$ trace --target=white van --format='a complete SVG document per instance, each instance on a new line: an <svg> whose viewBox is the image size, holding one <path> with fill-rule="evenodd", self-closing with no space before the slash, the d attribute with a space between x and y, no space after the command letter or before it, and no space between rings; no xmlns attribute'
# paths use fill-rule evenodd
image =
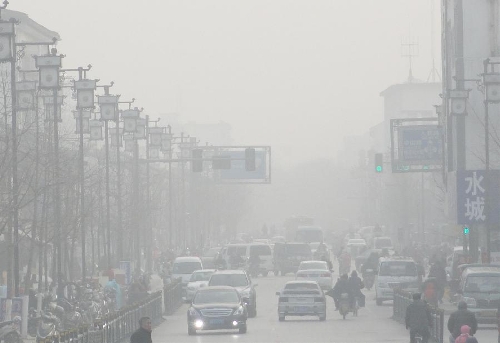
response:
<svg viewBox="0 0 500 343"><path fill-rule="evenodd" d="M263 276L267 276L270 271L274 270L272 250L269 244L259 243L252 243L247 245L246 254L246 258L249 262L251 255L255 254L259 257L260 261L259 266L259 271Z"/></svg>
<svg viewBox="0 0 500 343"><path fill-rule="evenodd" d="M381 258L379 263L378 274L375 281L376 303L378 305L382 305L383 300L393 300L393 295L394 289L399 288L414 292L420 290L420 282L418 266L413 259L406 257L393 257L391 258Z"/></svg>
<svg viewBox="0 0 500 343"><path fill-rule="evenodd" d="M190 256L178 257L174 260L172 268L172 278L175 279L180 278L182 282L182 294L184 298L186 295L186 288L191 276L194 271L203 269L202 261L199 257Z"/></svg>
<svg viewBox="0 0 500 343"><path fill-rule="evenodd" d="M247 248L248 244L228 244L222 248L217 258L218 263L221 268L230 269L239 269L243 268L246 264ZM235 257L236 255L237 259L242 263L238 263L236 266L232 261ZM233 256L233 258L230 257Z"/></svg>

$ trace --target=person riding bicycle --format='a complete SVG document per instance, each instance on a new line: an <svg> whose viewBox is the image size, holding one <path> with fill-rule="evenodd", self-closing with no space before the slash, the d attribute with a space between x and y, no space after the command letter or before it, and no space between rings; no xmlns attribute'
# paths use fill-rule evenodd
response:
<svg viewBox="0 0 500 343"><path fill-rule="evenodd" d="M416 343L415 337L418 335L422 337L422 343L427 343L430 335L430 328L432 324L432 317L429 308L427 304L421 300L421 294L416 292L413 296L413 302L408 306L406 311L405 320L406 328L410 330L410 343Z"/></svg>
<svg viewBox="0 0 500 343"><path fill-rule="evenodd" d="M365 296L361 291L362 288L364 288L364 284L357 274L356 270L352 271L351 275L348 281L350 286L352 298L351 299L351 307L353 307L355 297L356 298L358 298L358 304L361 308L365 306Z"/></svg>

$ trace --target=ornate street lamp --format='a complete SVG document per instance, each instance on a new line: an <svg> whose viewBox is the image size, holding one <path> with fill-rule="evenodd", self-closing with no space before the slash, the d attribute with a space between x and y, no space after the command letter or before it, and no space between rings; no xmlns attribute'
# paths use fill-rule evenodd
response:
<svg viewBox="0 0 500 343"><path fill-rule="evenodd" d="M17 97L17 106L18 110L31 110L35 109L35 99L36 85L36 81L23 80L16 83Z"/></svg>
<svg viewBox="0 0 500 343"><path fill-rule="evenodd" d="M12 61L14 56L14 47L15 43L14 41L15 33L14 22L0 22L0 62L5 62Z"/></svg>
<svg viewBox="0 0 500 343"><path fill-rule="evenodd" d="M449 98L451 102L450 107L450 114L455 115L466 115L467 113L467 108L466 104L468 98L469 90L468 90L452 89L454 90L449 90L448 94L448 98Z"/></svg>
<svg viewBox="0 0 500 343"><path fill-rule="evenodd" d="M89 110L82 110L80 111L73 111L73 115L75 120L76 128L75 132L76 134L80 134L80 127L82 127L83 128L82 133L85 134L90 134L90 125L91 111ZM81 119L80 116L80 112L81 114Z"/></svg>
<svg viewBox="0 0 500 343"><path fill-rule="evenodd" d="M59 82L59 72L62 65L62 55L57 55L57 50L53 47L51 55L35 56L36 67L39 72L39 79L38 88L44 90L52 90L53 94L52 100L53 110L52 114L53 122L54 148L54 176L55 180L54 199L54 223L55 237L61 237L61 208L60 183L59 150L59 140L58 125L60 118L58 115L60 106L62 102L59 102L58 91L60 86ZM62 258L61 239L56 239L56 259L57 279L60 292L62 289Z"/></svg>
<svg viewBox="0 0 500 343"><path fill-rule="evenodd" d="M89 120L89 127L90 139L91 141L95 141L102 140L103 138L102 129L103 125L102 121L95 119L91 120Z"/></svg>
<svg viewBox="0 0 500 343"><path fill-rule="evenodd" d="M44 96L43 99L45 109L46 117L46 121L51 121L54 117L54 113L55 113L57 120L57 122L62 122L61 113L61 108L63 104L64 100L64 96L56 96L56 101L54 101L54 97L52 96Z"/></svg>

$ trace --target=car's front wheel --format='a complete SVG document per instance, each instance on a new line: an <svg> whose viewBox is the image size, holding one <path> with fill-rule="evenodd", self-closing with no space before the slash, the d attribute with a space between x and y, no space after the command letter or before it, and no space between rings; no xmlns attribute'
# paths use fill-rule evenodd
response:
<svg viewBox="0 0 500 343"><path fill-rule="evenodd" d="M239 333L241 334L245 334L247 331L247 327L246 322L244 325L239 328Z"/></svg>
<svg viewBox="0 0 500 343"><path fill-rule="evenodd" d="M285 316L279 316L279 321L281 322L285 321Z"/></svg>
<svg viewBox="0 0 500 343"><path fill-rule="evenodd" d="M323 315L319 316L319 320L321 321L325 321L326 319L326 313Z"/></svg>
<svg viewBox="0 0 500 343"><path fill-rule="evenodd" d="M196 329L190 326L188 326L188 335L196 335Z"/></svg>

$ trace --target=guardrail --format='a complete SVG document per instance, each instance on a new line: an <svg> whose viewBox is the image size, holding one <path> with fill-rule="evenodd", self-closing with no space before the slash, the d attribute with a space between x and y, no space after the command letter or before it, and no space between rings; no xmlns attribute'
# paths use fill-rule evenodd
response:
<svg viewBox="0 0 500 343"><path fill-rule="evenodd" d="M44 339L37 339L37 343L118 343L128 338L139 326L139 319L146 316L151 318L152 322L158 322L162 317L162 292L160 291L150 295L139 302L127 306L116 312L106 316L101 320L95 322L93 326L85 326L61 332L57 335L48 337Z"/></svg>
<svg viewBox="0 0 500 343"><path fill-rule="evenodd" d="M182 302L182 283L180 278L179 278L166 285L163 292L164 298L164 302L165 314L169 315L173 313L181 306Z"/></svg>
<svg viewBox="0 0 500 343"><path fill-rule="evenodd" d="M393 313L392 318L403 324L405 323L406 310L408 306L412 301L412 293L402 290L394 290ZM431 311L432 319L432 325L430 329L430 338L433 342L438 343L444 343L444 312L443 310L430 305L428 305Z"/></svg>

